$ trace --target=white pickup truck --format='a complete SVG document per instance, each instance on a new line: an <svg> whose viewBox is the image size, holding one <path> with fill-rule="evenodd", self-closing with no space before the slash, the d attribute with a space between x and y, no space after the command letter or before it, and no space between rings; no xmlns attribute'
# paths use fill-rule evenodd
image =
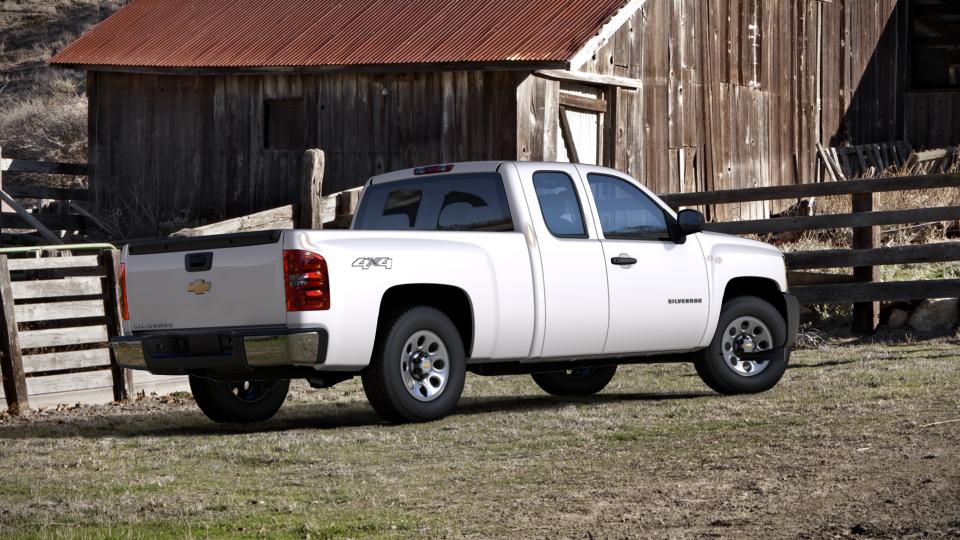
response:
<svg viewBox="0 0 960 540"><path fill-rule="evenodd" d="M359 375L373 409L389 421L426 421L452 413L461 394L467 371L482 375L531 374L542 390L559 396L590 395L604 389L620 364L652 362L693 362L706 385L724 394L759 392L774 387L785 371L798 326L799 303L787 293L783 254L768 244L702 231L704 216L692 209L676 213L631 177L607 168L570 164L523 162L476 162L428 166L381 175L367 181L351 230L285 230L132 243L124 249L121 271L122 308L126 335L111 340L121 366L161 374L187 374L198 406L215 422L254 422L274 416L286 397L290 379L305 379L320 389Z"/></svg>

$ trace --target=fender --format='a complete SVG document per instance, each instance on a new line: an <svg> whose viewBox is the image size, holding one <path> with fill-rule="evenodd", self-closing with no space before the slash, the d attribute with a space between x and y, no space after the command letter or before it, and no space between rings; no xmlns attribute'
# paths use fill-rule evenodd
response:
<svg viewBox="0 0 960 540"><path fill-rule="evenodd" d="M771 280L780 292L787 292L786 269L783 256L778 249L768 244L729 235L705 232L699 234L707 266L710 289L710 302L708 324L700 343L701 348L709 345L716 331L725 292L730 281L737 278L753 278Z"/></svg>

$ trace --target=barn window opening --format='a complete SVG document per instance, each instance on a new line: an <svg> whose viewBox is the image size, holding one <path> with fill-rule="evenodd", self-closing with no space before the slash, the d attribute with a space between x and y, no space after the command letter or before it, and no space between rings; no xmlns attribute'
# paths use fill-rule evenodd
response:
<svg viewBox="0 0 960 540"><path fill-rule="evenodd" d="M909 18L910 68L911 88L915 90L940 90L960 88L960 3L953 0L912 0L909 4Z"/></svg>
<svg viewBox="0 0 960 540"><path fill-rule="evenodd" d="M280 99L278 100L265 100L264 105L264 145L266 149L287 150L305 150L305 107L302 99Z"/></svg>
<svg viewBox="0 0 960 540"><path fill-rule="evenodd" d="M604 126L608 105L601 88L575 83L561 83L559 98L559 128L557 132L557 161L598 165L602 165L604 156Z"/></svg>

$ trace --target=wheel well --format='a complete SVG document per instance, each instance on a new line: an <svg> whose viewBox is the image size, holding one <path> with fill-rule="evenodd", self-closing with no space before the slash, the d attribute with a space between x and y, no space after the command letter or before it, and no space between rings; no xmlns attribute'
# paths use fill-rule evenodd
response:
<svg viewBox="0 0 960 540"><path fill-rule="evenodd" d="M392 287L385 292L381 302L378 319L377 335L386 330L384 326L399 311L407 307L418 305L430 306L440 310L449 317L457 329L463 343L465 352L468 358L472 350L473 330L474 326L472 307L467 293L458 287L435 284L411 284Z"/></svg>
<svg viewBox="0 0 960 540"><path fill-rule="evenodd" d="M741 296L755 296L770 302L786 320L788 317L786 305L783 295L777 283L771 279L756 277L741 277L730 280L727 284L724 292L723 301L724 303L733 298Z"/></svg>

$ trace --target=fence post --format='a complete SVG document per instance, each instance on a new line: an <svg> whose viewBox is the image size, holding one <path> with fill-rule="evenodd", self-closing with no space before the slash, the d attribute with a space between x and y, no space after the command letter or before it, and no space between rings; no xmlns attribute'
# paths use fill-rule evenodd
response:
<svg viewBox="0 0 960 540"><path fill-rule="evenodd" d="M879 302L854 303L852 327L853 331L859 333L871 333L875 331L879 323ZM879 244L879 227L874 226L870 227L853 228L852 243L853 250L878 248ZM877 198L875 193L851 194L852 212L873 212ZM853 267L855 281L871 283L880 281L879 267L874 266Z"/></svg>
<svg viewBox="0 0 960 540"><path fill-rule="evenodd" d="M0 309L0 369L6 401L10 413L15 414L23 413L29 411L28 394L22 361L21 351L15 314L14 301L6 255L0 255L0 301L2 305Z"/></svg>
<svg viewBox="0 0 960 540"><path fill-rule="evenodd" d="M318 149L310 149L305 151L304 160L304 174L300 192L299 217L297 225L300 229L322 229L322 187L325 163L325 156L323 151Z"/></svg>
<svg viewBox="0 0 960 540"><path fill-rule="evenodd" d="M99 253L99 264L104 273L101 282L107 331L109 337L114 337L122 334L122 317L120 312L118 286L119 262L119 254L115 249ZM129 399L131 391L133 387L131 371L121 368L118 363L112 346L109 350L111 370L113 382L114 401L123 401Z"/></svg>

